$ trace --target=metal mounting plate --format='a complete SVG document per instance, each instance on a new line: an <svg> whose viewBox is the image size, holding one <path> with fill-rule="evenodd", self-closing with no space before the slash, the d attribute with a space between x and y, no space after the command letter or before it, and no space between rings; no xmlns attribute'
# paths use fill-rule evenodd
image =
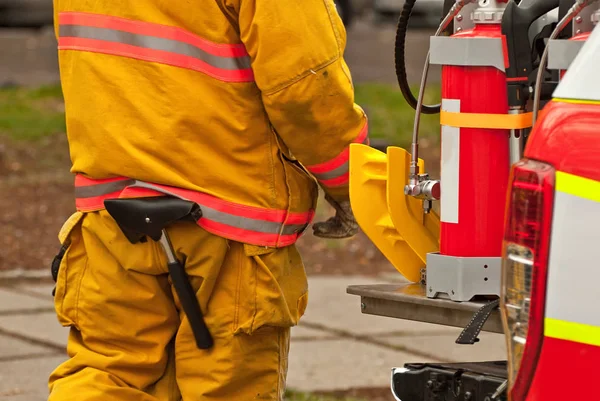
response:
<svg viewBox="0 0 600 401"><path fill-rule="evenodd" d="M456 33L473 28L475 24L471 17L472 12L478 7L478 3L470 3L465 5L461 11L454 19L454 33Z"/></svg>
<svg viewBox="0 0 600 401"><path fill-rule="evenodd" d="M436 298L440 293L445 294L453 301L468 301L477 296L499 296L501 284L501 257L456 257L441 255L437 253L428 253L427 258L427 297Z"/></svg>
<svg viewBox="0 0 600 401"><path fill-rule="evenodd" d="M585 42L583 41L564 40L550 40L547 45L548 47L548 61L547 68L555 70L567 70L572 62L578 54Z"/></svg>

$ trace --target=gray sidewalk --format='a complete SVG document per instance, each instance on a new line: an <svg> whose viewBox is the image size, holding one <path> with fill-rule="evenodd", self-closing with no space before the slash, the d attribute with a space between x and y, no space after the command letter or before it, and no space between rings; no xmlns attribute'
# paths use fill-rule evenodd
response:
<svg viewBox="0 0 600 401"><path fill-rule="evenodd" d="M288 387L300 391L337 390L365 387L388 387L390 368L409 362L440 361L471 361L505 359L504 336L492 334L482 334L482 342L472 346L458 346L454 341L460 330L452 328L364 315L360 314L360 298L345 294L346 286L354 284L372 284L387 281L355 277L310 277L310 301L301 326L294 328L289 364ZM47 378L52 369L64 359L67 330L59 325L54 315L51 295L52 285L24 284L8 287L0 286L0 401L44 401L47 395Z"/></svg>

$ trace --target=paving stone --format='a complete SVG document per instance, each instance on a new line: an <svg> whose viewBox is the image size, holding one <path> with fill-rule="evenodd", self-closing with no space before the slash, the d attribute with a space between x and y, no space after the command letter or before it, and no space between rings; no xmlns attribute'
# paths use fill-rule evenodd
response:
<svg viewBox="0 0 600 401"><path fill-rule="evenodd" d="M36 359L30 359L0 363L0 400L21 401L45 401L48 397L48 392L47 381L50 374L58 365L66 359L63 355L54 357L47 357Z"/></svg>
<svg viewBox="0 0 600 401"><path fill-rule="evenodd" d="M297 338L300 339L316 339L331 338L336 336L328 332L307 327L304 327L302 321L299 326L293 327L291 330L291 335L292 341Z"/></svg>
<svg viewBox="0 0 600 401"><path fill-rule="evenodd" d="M307 310L303 319L308 324L316 324L336 329L350 331L356 334L379 334L389 332L399 332L430 335L438 333L453 333L452 329L448 327L412 321L362 314L360 307L360 296L346 294L346 286L364 284L382 284L386 281L363 277L328 277L318 276L309 278L309 300Z"/></svg>
<svg viewBox="0 0 600 401"><path fill-rule="evenodd" d="M55 286L54 284L22 284L17 287L23 290L25 294L29 293L30 294L45 298L53 302L52 292Z"/></svg>
<svg viewBox="0 0 600 401"><path fill-rule="evenodd" d="M41 394L39 394L35 395L30 393L25 393L27 394L23 394L8 396L2 396L0 393L0 399L3 401L47 401L48 397Z"/></svg>
<svg viewBox="0 0 600 401"><path fill-rule="evenodd" d="M0 319L0 328L12 333L18 333L24 336L38 340L51 343L60 346L66 346L68 335L68 328L62 327L58 322L54 311L47 313L43 313L27 315L3 316Z"/></svg>
<svg viewBox="0 0 600 401"><path fill-rule="evenodd" d="M35 296L28 295L18 291L18 289L10 290L4 288L0 288L0 313L4 314L10 312L15 311L36 309L53 308L53 303L52 298L45 300ZM0 324L4 320L5 316L0 316Z"/></svg>
<svg viewBox="0 0 600 401"><path fill-rule="evenodd" d="M349 340L297 342L291 344L289 360L287 387L291 389L302 391L344 390L349 388L370 387L386 387L390 385L391 369L409 362L419 362L422 358L409 353L391 350L373 345Z"/></svg>
<svg viewBox="0 0 600 401"><path fill-rule="evenodd" d="M42 346L32 344L18 339L12 338L10 336L0 335L0 364L5 362L2 362L10 359L18 359L18 357L48 353L48 349Z"/></svg>
<svg viewBox="0 0 600 401"><path fill-rule="evenodd" d="M372 284L382 281L359 277L310 277L311 294L306 314L299 326L292 329L292 342L289 366L288 383L290 388L305 391L346 389L360 387L388 387L391 369L409 362L469 361L505 359L503 336L482 332L481 342L473 346L458 346L454 342L461 329L360 314L360 298L345 293L346 286L354 284ZM45 401L47 397L46 383L48 375L65 357L45 357L15 361L0 361L0 401ZM0 316L0 326L3 330L27 336L62 347L66 345L68 329L60 326L53 312ZM0 355L13 351L17 354L27 352L27 344L5 342L3 336ZM26 300L38 302L42 300L22 295Z"/></svg>
<svg viewBox="0 0 600 401"><path fill-rule="evenodd" d="M341 390L362 387L389 387L391 369L412 362L472 362L492 360L501 360L506 358L503 335L482 333L481 342L472 346L454 344L455 337L445 336L413 336L391 341L390 344L406 347L404 351L352 340L343 339L326 341L292 342L289 359L288 388L305 391ZM431 357L413 353L412 351L430 353Z"/></svg>

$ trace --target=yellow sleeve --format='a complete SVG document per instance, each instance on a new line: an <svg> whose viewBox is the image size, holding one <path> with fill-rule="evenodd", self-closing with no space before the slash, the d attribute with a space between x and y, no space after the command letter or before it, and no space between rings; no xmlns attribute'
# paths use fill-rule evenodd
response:
<svg viewBox="0 0 600 401"><path fill-rule="evenodd" d="M324 190L337 200L348 199L348 173L349 145L353 142L366 143L368 134L367 121L364 111L354 103L354 90L350 73L343 57L346 40L346 32L332 0L238 0L237 9L241 38L251 58L256 82L262 93L263 102L272 125L292 153L319 181Z"/></svg>

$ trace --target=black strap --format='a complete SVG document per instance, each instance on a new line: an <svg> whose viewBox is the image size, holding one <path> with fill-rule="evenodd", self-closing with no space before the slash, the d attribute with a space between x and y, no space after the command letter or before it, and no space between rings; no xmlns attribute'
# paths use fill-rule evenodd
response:
<svg viewBox="0 0 600 401"><path fill-rule="evenodd" d="M139 242L147 236L155 241L159 241L161 237L163 229L172 223L179 221L191 221L195 222L201 217L202 213L199 207L196 203L173 197L169 197L128 198L108 199L104 201L104 205L107 211L117 223L125 235L132 244Z"/></svg>
<svg viewBox="0 0 600 401"><path fill-rule="evenodd" d="M469 323L464 329L459 336L456 341L457 344L473 344L479 341L478 336L483 326L491 314L493 310L499 306L500 301L501 300L497 299L486 304L477 311L474 315Z"/></svg>
<svg viewBox="0 0 600 401"><path fill-rule="evenodd" d="M51 264L51 273L54 283L58 282L57 281L61 263L64 256L69 246L69 242L68 241L62 244L60 249L58 253L54 258ZM52 291L52 296L55 296L56 288L55 286Z"/></svg>
<svg viewBox="0 0 600 401"><path fill-rule="evenodd" d="M201 310L195 293L183 266L178 262L168 263L169 273L183 309L192 329L198 348L203 349L210 349L213 345L213 339L204 321L203 315Z"/></svg>

